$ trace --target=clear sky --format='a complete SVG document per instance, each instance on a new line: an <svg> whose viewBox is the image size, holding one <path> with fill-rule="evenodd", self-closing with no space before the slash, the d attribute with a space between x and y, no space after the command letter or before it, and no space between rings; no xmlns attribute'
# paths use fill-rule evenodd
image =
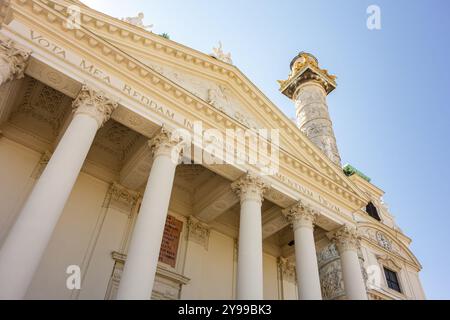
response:
<svg viewBox="0 0 450 320"><path fill-rule="evenodd" d="M232 53L233 62L282 110L290 117L294 117L294 104L279 93L276 80L288 77L290 60L300 51L309 51L318 58L321 66L337 76L338 87L329 97L328 103L343 163L350 163L370 177L374 183L386 192L385 199L403 232L413 239L412 249L423 265L421 277L427 297L431 299L450 299L450 206L448 202L450 198L450 110L449 106L450 82L450 2L444 0L390 1L386 0L306 1L300 0L280 1L142 0L83 0L87 5L116 17L136 16L141 10L145 15L145 24L154 24L154 33L168 33L173 40L206 53L221 40L225 51ZM373 3L381 8L381 30L367 30L367 7Z"/></svg>

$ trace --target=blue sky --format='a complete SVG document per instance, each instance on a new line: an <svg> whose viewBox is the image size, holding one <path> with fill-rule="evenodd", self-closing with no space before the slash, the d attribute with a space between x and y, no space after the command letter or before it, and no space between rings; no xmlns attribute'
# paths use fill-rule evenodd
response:
<svg viewBox="0 0 450 320"><path fill-rule="evenodd" d="M447 202L450 198L450 110L449 106L450 76L450 2L444 0L392 1L373 0L321 1L236 1L177 0L165 1L135 0L83 0L87 4L115 17L136 16L139 11L145 12L145 24L154 24L154 33L168 33L173 40L206 53L221 40L225 51L232 53L233 62L281 109L290 117L294 117L293 103L279 93L276 80L288 77L290 60L300 51L309 51L318 58L321 66L337 76L338 88L329 97L329 107L343 163L350 163L372 178L372 182L386 192L385 199L402 230L413 239L412 249L423 265L421 277L427 297L431 299L450 299L450 211ZM369 31L366 26L366 8L374 3L381 8L382 29Z"/></svg>

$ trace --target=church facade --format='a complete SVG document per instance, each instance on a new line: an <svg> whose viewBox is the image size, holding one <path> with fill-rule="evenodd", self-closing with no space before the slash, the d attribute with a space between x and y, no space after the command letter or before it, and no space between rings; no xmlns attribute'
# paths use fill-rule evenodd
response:
<svg viewBox="0 0 450 320"><path fill-rule="evenodd" d="M301 51L291 62L289 75L280 84L280 93L291 99L296 112L296 123L288 118L232 63L231 56L223 52L221 44L212 54L204 54L151 32L142 22L143 15L122 20L98 12L75 0L2 0L0 8L0 299L299 299L404 300L426 299L418 276L422 267L409 248L411 241L400 229L382 198L384 192L354 167L342 165L326 99L336 88L336 78L323 69L313 55Z"/></svg>

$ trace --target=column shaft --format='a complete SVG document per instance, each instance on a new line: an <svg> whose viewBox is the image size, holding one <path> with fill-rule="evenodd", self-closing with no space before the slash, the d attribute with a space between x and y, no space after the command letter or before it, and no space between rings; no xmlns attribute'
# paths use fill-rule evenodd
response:
<svg viewBox="0 0 450 320"><path fill-rule="evenodd" d="M299 300L321 300L322 298L320 280L316 252L314 237L314 224L317 214L316 212L299 201L300 202L282 212L293 226L295 242L296 269Z"/></svg>
<svg viewBox="0 0 450 320"><path fill-rule="evenodd" d="M87 105L82 101L78 100L79 103L83 103L82 107L77 109L81 113L76 113L42 174L25 203L17 219L0 251L0 299L22 299L26 293L60 216L77 178L100 124L99 120L104 121L108 118L115 104L110 105L107 113L98 111L94 105ZM88 114L89 110L96 115Z"/></svg>
<svg viewBox="0 0 450 320"><path fill-rule="evenodd" d="M161 135L165 136L165 141L158 141L159 145L154 155L154 159L144 195L140 211L134 228L124 269L118 291L117 299L122 300L146 300L151 298L152 291L159 258L159 254L162 241L165 224L167 216L176 167L178 159L173 159L171 150L173 150L169 144L170 137L167 132L163 131Z"/></svg>
<svg viewBox="0 0 450 320"><path fill-rule="evenodd" d="M341 259L342 268L344 285L346 294L348 300L367 300L367 294L362 273L358 256L357 252L353 250L345 250L340 253Z"/></svg>
<svg viewBox="0 0 450 320"><path fill-rule="evenodd" d="M25 294L50 239L57 222L64 207L79 173L97 130L97 122L87 115L76 115L50 160L47 166L26 202L17 220L0 251L0 299L21 299Z"/></svg>
<svg viewBox="0 0 450 320"><path fill-rule="evenodd" d="M233 189L237 193L240 198L241 209L240 214L240 222L238 246L237 286L236 298L239 300L263 300L263 268L262 245L262 226L261 207L263 199L263 195L267 187L259 177L247 174L231 185Z"/></svg>
<svg viewBox="0 0 450 320"><path fill-rule="evenodd" d="M313 228L304 227L300 227L294 230L295 242L296 267L298 283L299 300L321 300L322 298L319 273L313 232Z"/></svg>
<svg viewBox="0 0 450 320"><path fill-rule="evenodd" d="M246 200L241 203L239 238L238 253L237 284L237 300L263 300L263 268L262 245L262 235L261 204L254 200Z"/></svg>
<svg viewBox="0 0 450 320"><path fill-rule="evenodd" d="M348 226L343 226L334 233L333 240L340 254L344 284L347 300L367 300L367 293L365 284L358 255L358 249L360 245L360 238L357 232L357 230Z"/></svg>

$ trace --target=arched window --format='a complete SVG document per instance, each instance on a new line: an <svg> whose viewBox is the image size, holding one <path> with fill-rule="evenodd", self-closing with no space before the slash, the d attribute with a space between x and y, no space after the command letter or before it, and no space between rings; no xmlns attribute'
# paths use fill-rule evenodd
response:
<svg viewBox="0 0 450 320"><path fill-rule="evenodd" d="M366 212L373 218L379 221L381 221L381 219L378 213L378 211L376 207L374 206L372 202L369 202L367 206L366 207Z"/></svg>

